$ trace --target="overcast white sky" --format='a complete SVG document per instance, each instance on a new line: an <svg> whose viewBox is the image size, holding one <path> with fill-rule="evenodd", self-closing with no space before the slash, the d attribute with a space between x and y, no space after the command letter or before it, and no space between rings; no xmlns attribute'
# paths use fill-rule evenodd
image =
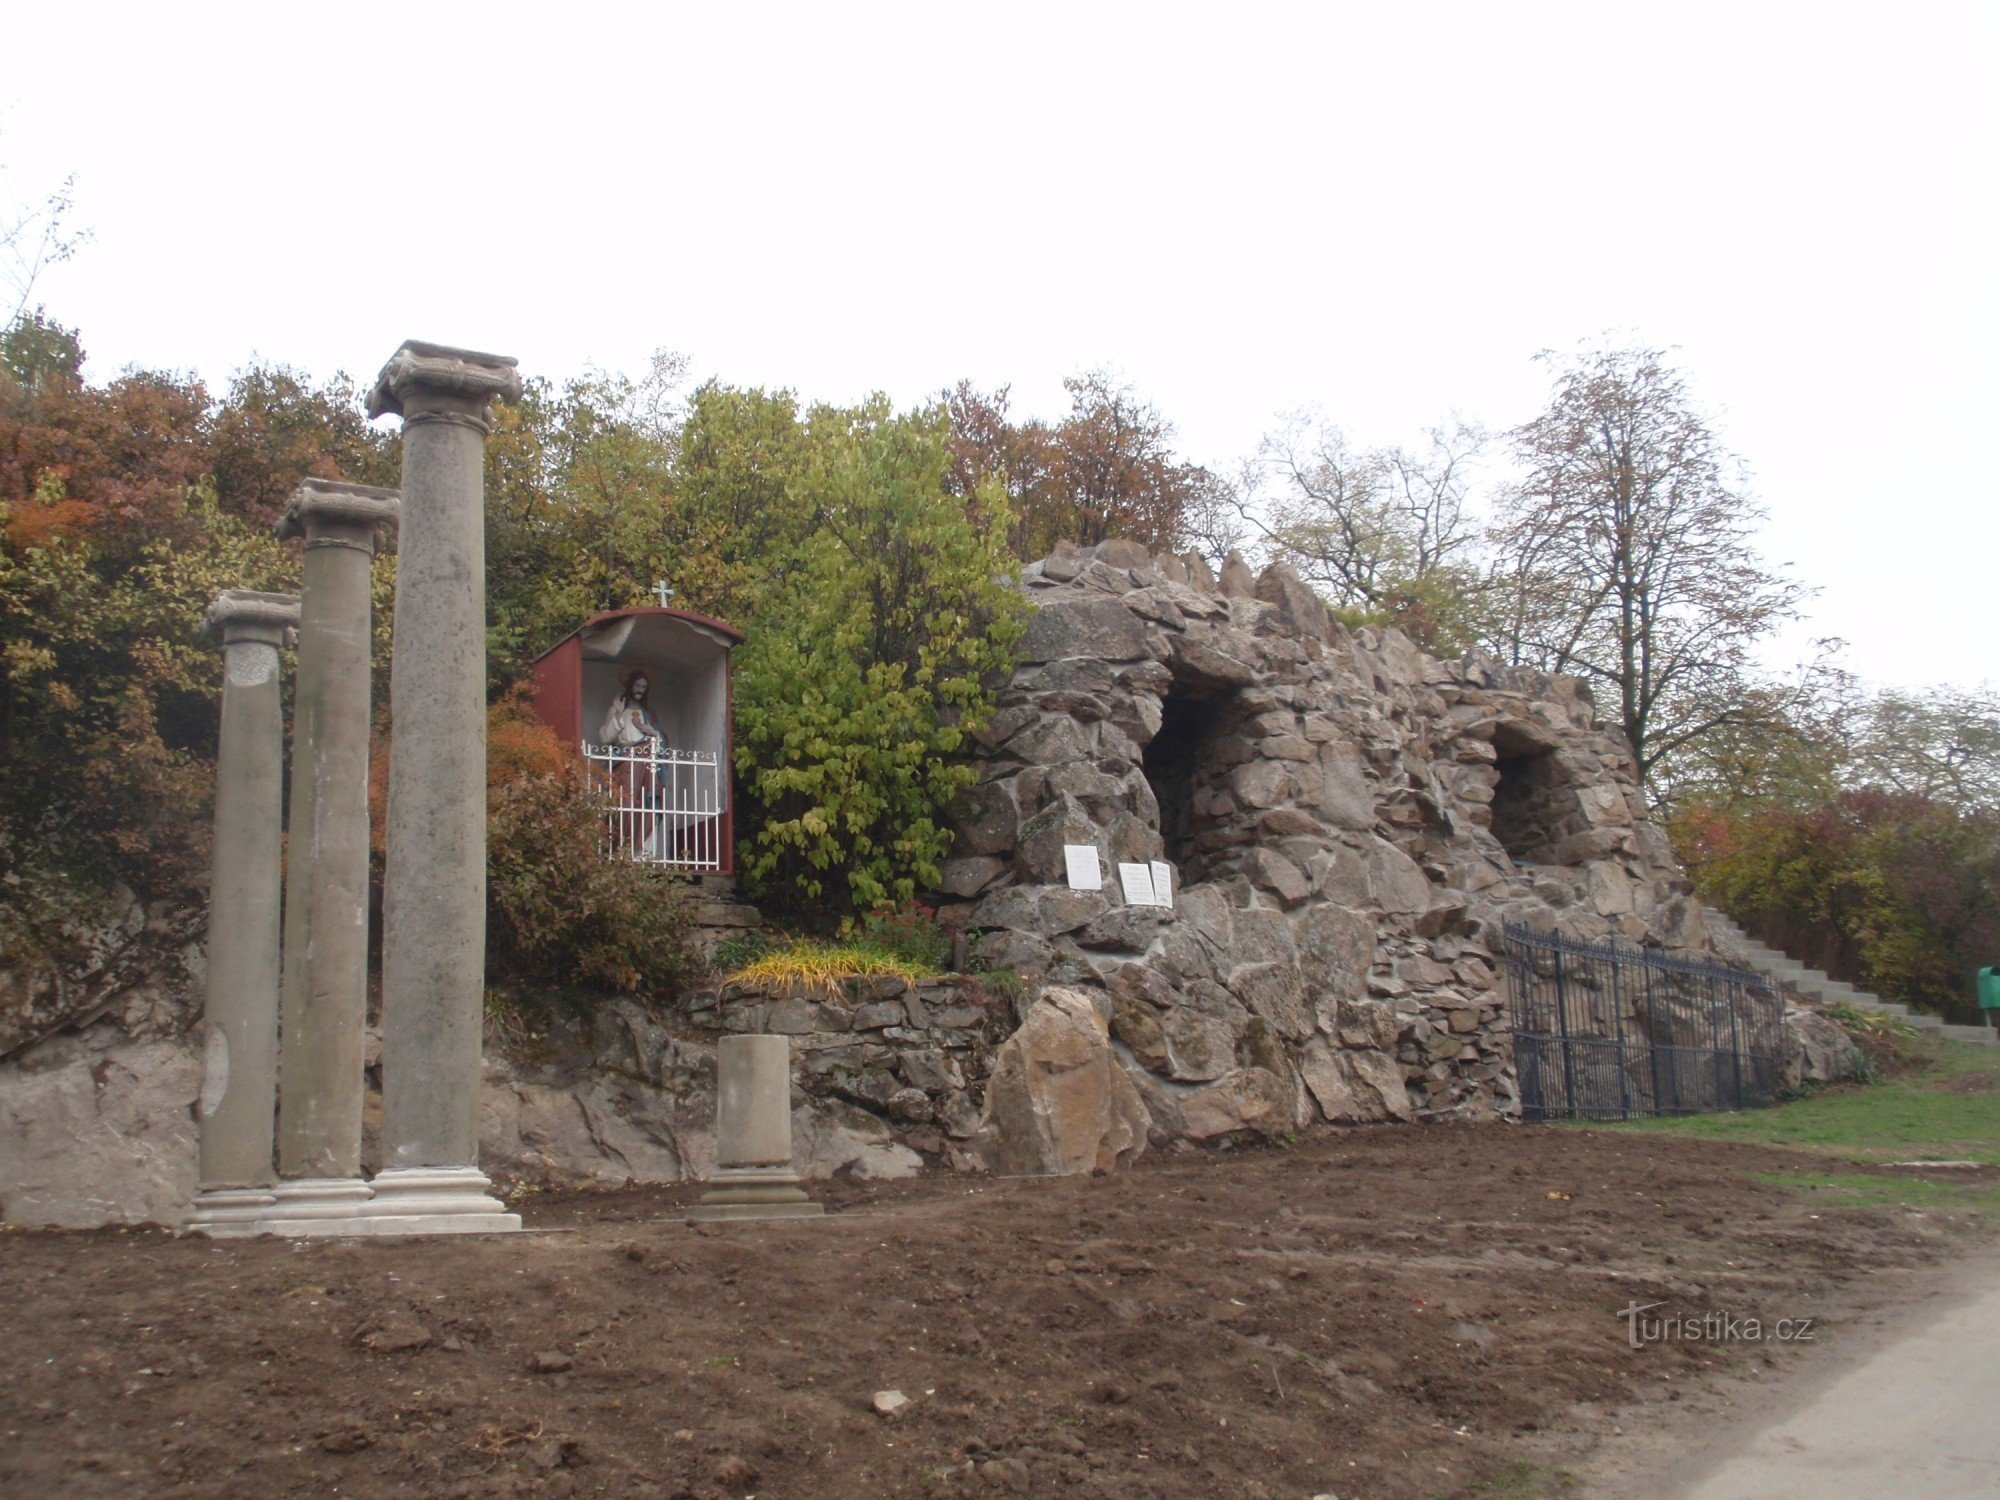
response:
<svg viewBox="0 0 2000 1500"><path fill-rule="evenodd" d="M96 238L38 289L52 316L81 327L97 378L129 363L197 370L217 385L253 354L365 378L408 336L509 352L532 374L641 368L656 346L687 351L697 372L844 401L878 389L912 402L960 378L1013 386L1017 411L1056 413L1065 373L1114 366L1177 423L1189 457L1232 465L1286 409L1318 404L1364 443L1405 439L1453 409L1500 428L1531 415L1547 391L1532 354L1604 334L1671 347L1771 512L1766 549L1823 592L1778 657L1817 633L1846 637L1849 665L1876 683L2000 682L1990 656L2000 604L2000 482L1986 446L1999 393L1997 6L1925 5L786 5L745 6L33 6L0 21L0 155L14 196L77 174L77 218Z"/></svg>

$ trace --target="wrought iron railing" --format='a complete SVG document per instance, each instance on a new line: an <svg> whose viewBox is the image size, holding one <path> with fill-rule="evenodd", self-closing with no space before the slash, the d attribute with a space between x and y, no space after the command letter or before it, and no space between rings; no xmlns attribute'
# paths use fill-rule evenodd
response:
<svg viewBox="0 0 2000 1500"><path fill-rule="evenodd" d="M663 748L655 741L632 747L584 744L583 756L609 795L605 844L608 855L698 871L720 871L724 865L723 768L717 753Z"/></svg>
<svg viewBox="0 0 2000 1500"><path fill-rule="evenodd" d="M1677 959L1613 942L1586 943L1508 923L1504 941L1516 1069L1524 1118L1531 1120L1584 1118L1608 1120L1731 1110L1768 1104L1775 1100L1783 1027L1783 999L1762 976L1714 962Z"/></svg>

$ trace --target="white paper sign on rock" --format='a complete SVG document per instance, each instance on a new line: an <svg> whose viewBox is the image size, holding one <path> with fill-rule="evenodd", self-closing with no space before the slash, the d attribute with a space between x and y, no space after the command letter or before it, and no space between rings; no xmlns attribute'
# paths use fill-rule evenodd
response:
<svg viewBox="0 0 2000 1500"><path fill-rule="evenodd" d="M1131 863L1121 862L1118 866L1119 874L1125 900L1128 905L1158 905L1154 895L1151 868L1147 863Z"/></svg>
<svg viewBox="0 0 2000 1500"><path fill-rule="evenodd" d="M1104 884L1096 847L1092 845L1064 845L1068 887L1077 890L1100 890Z"/></svg>
<svg viewBox="0 0 2000 1500"><path fill-rule="evenodd" d="M1174 874L1173 868L1167 861L1151 861L1150 867L1155 904L1171 909L1174 904L1173 890Z"/></svg>

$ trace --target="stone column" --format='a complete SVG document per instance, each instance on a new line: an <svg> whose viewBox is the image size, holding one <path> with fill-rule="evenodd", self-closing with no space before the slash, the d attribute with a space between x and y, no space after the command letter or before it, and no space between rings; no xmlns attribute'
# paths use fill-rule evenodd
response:
<svg viewBox="0 0 2000 1500"><path fill-rule="evenodd" d="M249 1235L273 1200L273 1118L277 1058L282 825L283 741L279 648L300 617L297 595L226 589L208 608L207 625L221 636L224 658L206 967L206 1065L200 1101L199 1189L187 1227L217 1237Z"/></svg>
<svg viewBox="0 0 2000 1500"><path fill-rule="evenodd" d="M382 1163L369 1209L381 1233L479 1232L520 1227L518 1216L506 1213L477 1164L483 1021L485 933L486 701L483 457L492 400L517 401L522 389L514 359L411 341L386 364L370 396L370 415L402 415L404 520L400 536L391 683L394 734L390 762L384 907L383 1014L384 1121Z"/></svg>
<svg viewBox="0 0 2000 1500"><path fill-rule="evenodd" d="M366 1232L357 1212L370 1196L360 1165L368 955L369 849L368 779L371 714L372 563L382 531L396 525L399 506L395 490L308 478L292 495L277 528L281 539L304 539L302 611L295 705L288 890L286 903L278 1132L279 1184L264 1229L286 1234Z"/></svg>
<svg viewBox="0 0 2000 1500"><path fill-rule="evenodd" d="M717 1040L717 1184L686 1214L690 1220L766 1219L816 1216L824 1210L802 1190L791 1164L790 1038L782 1035L734 1035Z"/></svg>

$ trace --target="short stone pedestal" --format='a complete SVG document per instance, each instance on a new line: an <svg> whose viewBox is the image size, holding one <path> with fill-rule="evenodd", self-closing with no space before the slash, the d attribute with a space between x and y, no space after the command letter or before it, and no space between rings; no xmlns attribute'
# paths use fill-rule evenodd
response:
<svg viewBox="0 0 2000 1500"><path fill-rule="evenodd" d="M211 604L206 621L222 637L224 664L207 955L205 1072L200 1100L199 1190L186 1228L215 1237L252 1235L273 1200L273 1122L278 1034L283 746L279 649L299 618L299 600L293 595L227 589Z"/></svg>
<svg viewBox="0 0 2000 1500"><path fill-rule="evenodd" d="M744 1035L724 1037L717 1042L717 1168L713 1180L716 1184L685 1217L695 1221L803 1218L823 1214L823 1206L807 1197L791 1164L790 1040L787 1036Z"/></svg>

